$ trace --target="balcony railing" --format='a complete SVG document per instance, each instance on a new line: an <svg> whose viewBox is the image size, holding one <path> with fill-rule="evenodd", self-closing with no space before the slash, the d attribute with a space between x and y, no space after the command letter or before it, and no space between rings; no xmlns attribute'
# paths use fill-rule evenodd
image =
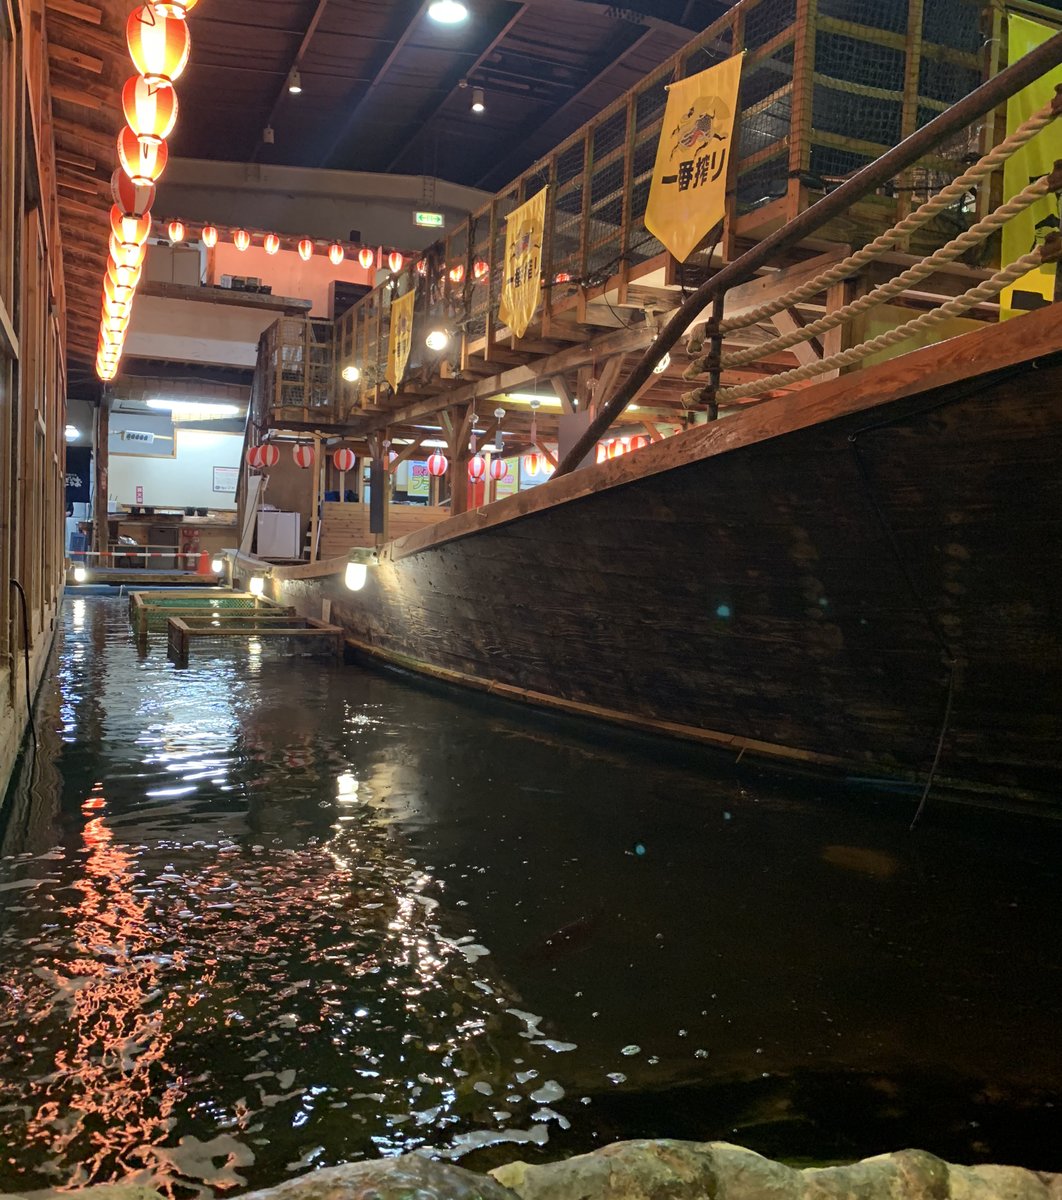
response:
<svg viewBox="0 0 1062 1200"><path fill-rule="evenodd" d="M695 287L707 276L709 257L696 252L686 264L676 264L644 226L644 214L669 83L744 50L739 143L729 168L729 205L722 248L725 259L789 221L823 193L953 104L999 67L999 13L993 8L992 28L982 28L979 7L968 0L742 0L733 9L504 189L413 264L379 285L330 327L317 321L280 320L269 332L273 369L260 391L261 420L312 419L341 423L384 406L390 392L385 377L391 298L416 288L413 346L404 393L430 388L438 365L422 341L430 322L443 320L460 334L459 364L489 352L502 334L498 312L507 213L548 184L540 330L547 337L552 321L585 315L585 306L604 293L624 303L629 285L639 279L663 286ZM900 176L889 192L869 197L859 210L816 235L846 242L889 226L995 141L995 123L986 119ZM920 252L948 239L954 226L937 239L934 230L923 231ZM342 379L342 368L354 366L360 375L354 383Z"/></svg>

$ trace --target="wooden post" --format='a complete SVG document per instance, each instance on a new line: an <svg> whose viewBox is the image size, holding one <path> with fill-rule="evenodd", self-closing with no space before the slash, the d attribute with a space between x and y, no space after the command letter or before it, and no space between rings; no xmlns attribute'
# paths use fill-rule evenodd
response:
<svg viewBox="0 0 1062 1200"><path fill-rule="evenodd" d="M109 545L108 505L109 417L109 403L106 397L100 399L97 424L95 476L94 535L95 549L97 553L96 564L101 567L108 565L107 556Z"/></svg>
<svg viewBox="0 0 1062 1200"><path fill-rule="evenodd" d="M314 563L317 559L317 553L320 513L321 482L322 466L320 454L321 450L321 438L314 433L313 440L314 461L312 497L311 528L311 540L309 556L309 561Z"/></svg>
<svg viewBox="0 0 1062 1200"><path fill-rule="evenodd" d="M467 511L468 505L468 464L471 456L469 449L469 437L472 424L473 410L472 403L461 407L456 405L452 410L452 432L450 440L451 458L451 516Z"/></svg>
<svg viewBox="0 0 1062 1200"><path fill-rule="evenodd" d="M797 0L794 26L793 73L786 210L786 218L791 221L805 206L806 187L800 180L810 167L812 123L813 86L818 0Z"/></svg>
<svg viewBox="0 0 1062 1200"><path fill-rule="evenodd" d="M905 47L905 66L901 123L901 140L909 137L917 128L920 69L922 54L922 31L924 0L908 0L908 25ZM916 174L913 167L900 174L899 181L900 189L896 204L895 219L899 220L909 214L915 206L911 192ZM899 242L899 248L905 250L910 246L910 236Z"/></svg>

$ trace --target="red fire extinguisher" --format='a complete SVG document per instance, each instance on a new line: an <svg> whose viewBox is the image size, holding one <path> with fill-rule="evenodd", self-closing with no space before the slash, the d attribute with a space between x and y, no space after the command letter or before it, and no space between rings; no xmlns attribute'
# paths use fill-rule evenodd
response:
<svg viewBox="0 0 1062 1200"><path fill-rule="evenodd" d="M179 569L187 569L191 551L191 541L187 535L181 545L181 551L179 558L178 564Z"/></svg>

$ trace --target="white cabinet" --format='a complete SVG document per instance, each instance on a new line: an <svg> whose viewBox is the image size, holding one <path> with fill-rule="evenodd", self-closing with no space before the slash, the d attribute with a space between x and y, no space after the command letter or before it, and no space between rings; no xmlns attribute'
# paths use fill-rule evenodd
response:
<svg viewBox="0 0 1062 1200"><path fill-rule="evenodd" d="M258 513L257 532L257 557L271 559L301 559L302 551L300 535L301 525L301 514L296 512L262 511Z"/></svg>

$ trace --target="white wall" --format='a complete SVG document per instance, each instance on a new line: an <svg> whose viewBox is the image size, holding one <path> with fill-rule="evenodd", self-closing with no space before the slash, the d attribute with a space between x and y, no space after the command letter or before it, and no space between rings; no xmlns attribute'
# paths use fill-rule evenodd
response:
<svg viewBox="0 0 1062 1200"><path fill-rule="evenodd" d="M199 430L176 429L176 457L164 459L139 456L111 455L109 465L109 493L119 504L136 505L136 486L143 486L143 504L160 507L204 507L216 509L235 509L235 494L213 492L213 466L239 467L243 435Z"/></svg>

